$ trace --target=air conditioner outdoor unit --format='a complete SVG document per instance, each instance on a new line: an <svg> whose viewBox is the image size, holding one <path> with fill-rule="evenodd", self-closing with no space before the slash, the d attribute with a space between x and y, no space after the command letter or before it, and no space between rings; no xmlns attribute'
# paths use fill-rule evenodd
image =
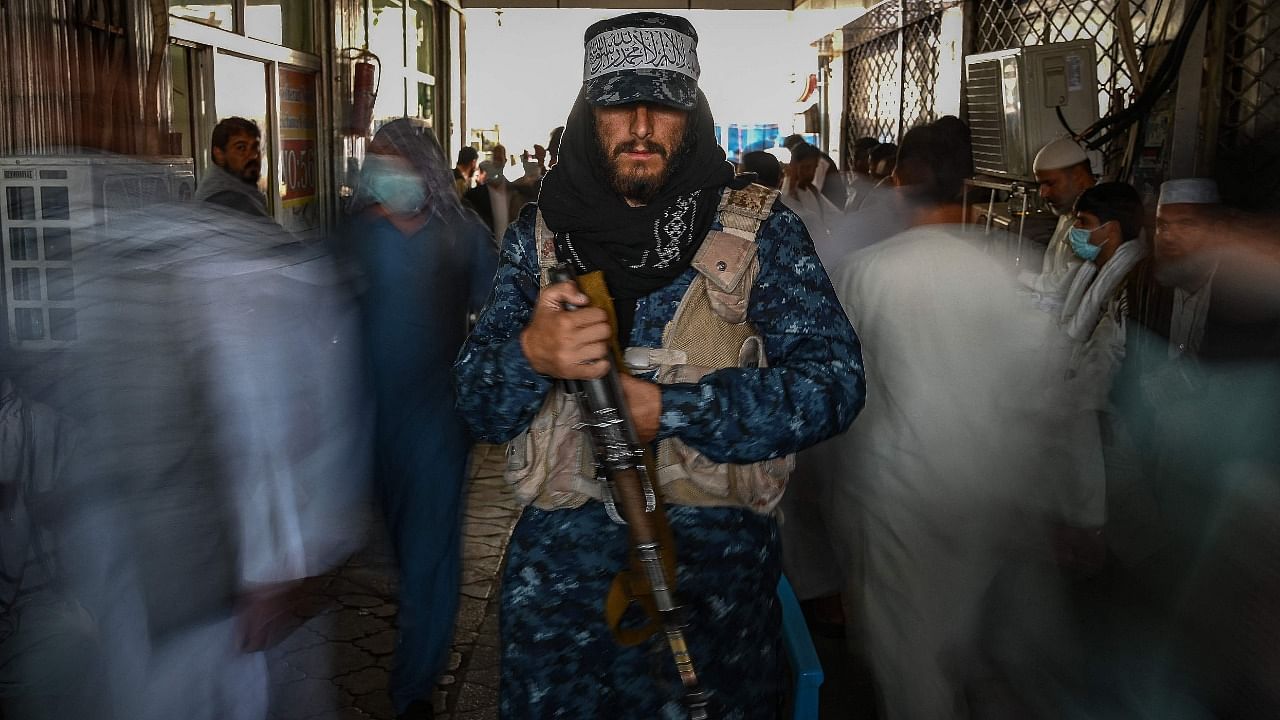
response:
<svg viewBox="0 0 1280 720"><path fill-rule="evenodd" d="M190 199L195 189L192 160L176 158L145 159L103 155L99 156L29 156L0 158L0 235L3 245L0 261L8 341L11 346L34 350L63 348L76 339L76 258L111 224L113 215L161 202Z"/></svg>
<svg viewBox="0 0 1280 720"><path fill-rule="evenodd" d="M1072 131L1080 132L1098 119L1099 89L1096 78L1095 43L1090 39L1069 42L1026 47L967 56L965 60L965 86L968 119L972 135L975 167L978 173L1014 179L1033 180L1032 164L1036 153L1047 143Z"/></svg>

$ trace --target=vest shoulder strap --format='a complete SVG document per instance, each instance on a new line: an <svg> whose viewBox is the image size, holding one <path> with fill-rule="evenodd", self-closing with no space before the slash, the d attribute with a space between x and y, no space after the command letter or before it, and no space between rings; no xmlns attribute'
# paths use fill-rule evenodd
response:
<svg viewBox="0 0 1280 720"><path fill-rule="evenodd" d="M756 240L760 227L769 216L779 192L755 183L739 190L725 188L718 210L718 216L723 229L710 232L695 255L692 265L700 274L712 301L712 306L716 313L731 323L744 322L751 287L758 271L756 252Z"/></svg>
<svg viewBox="0 0 1280 720"><path fill-rule="evenodd" d="M726 232L754 242L760 226L769 216L779 194L777 190L753 183L745 188L737 190L727 187L723 194L718 212L722 226Z"/></svg>

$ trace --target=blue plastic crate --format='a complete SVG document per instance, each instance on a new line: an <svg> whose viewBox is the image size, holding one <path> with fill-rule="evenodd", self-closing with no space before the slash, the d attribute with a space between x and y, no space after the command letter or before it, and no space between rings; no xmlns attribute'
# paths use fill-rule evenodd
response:
<svg viewBox="0 0 1280 720"><path fill-rule="evenodd" d="M784 642L792 677L793 700L791 716L793 720L816 720L819 716L819 689L824 680L823 670L797 598L786 577L782 576L779 582L777 592L781 604Z"/></svg>

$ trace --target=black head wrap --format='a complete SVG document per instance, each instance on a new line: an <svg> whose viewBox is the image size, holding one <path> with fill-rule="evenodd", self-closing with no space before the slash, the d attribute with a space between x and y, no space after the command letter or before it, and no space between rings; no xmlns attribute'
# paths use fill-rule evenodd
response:
<svg viewBox="0 0 1280 720"><path fill-rule="evenodd" d="M416 118L400 118L383 125L374 136L368 150L373 153L397 156L409 164L419 175L425 190L424 210L437 217L446 218L463 213L453 177L452 169L429 125ZM354 214L378 202L369 192L365 169L362 168L360 181L349 211Z"/></svg>
<svg viewBox="0 0 1280 720"><path fill-rule="evenodd" d="M683 148L672 151L672 171L657 195L645 206L631 207L609 184L608 171L597 140L592 107L580 92L567 121L561 142L559 160L543 179L538 205L549 228L556 234L557 256L564 261L571 261L579 273L602 270L615 301L623 340L629 330L636 300L672 282L688 267L714 219L722 187L732 182L735 173L715 139L713 119L705 97L699 90L696 108L690 112Z"/></svg>

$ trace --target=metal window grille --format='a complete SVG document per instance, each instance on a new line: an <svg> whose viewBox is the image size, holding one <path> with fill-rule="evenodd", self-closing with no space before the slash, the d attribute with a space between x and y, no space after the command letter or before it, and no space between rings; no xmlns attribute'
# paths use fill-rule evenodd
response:
<svg viewBox="0 0 1280 720"><path fill-rule="evenodd" d="M904 27L902 34L903 54L903 75L901 113L903 131L936 119L934 100L939 73L940 55L941 16L934 14Z"/></svg>
<svg viewBox="0 0 1280 720"><path fill-rule="evenodd" d="M900 105L899 79L900 75L898 40L897 35L889 34L850 50L848 61L850 70L849 107L849 145L859 137L872 136L883 142L897 141L898 136Z"/></svg>
<svg viewBox="0 0 1280 720"><path fill-rule="evenodd" d="M941 12L957 3L923 0L890 0L879 4L852 24L846 66L848 70L848 147L859 137L870 136L884 142L897 142L906 130L936 118L935 104L940 58Z"/></svg>
<svg viewBox="0 0 1280 720"><path fill-rule="evenodd" d="M1280 198L1280 179L1275 176L1280 164L1280 140L1275 132L1280 128L1280 5L1270 0L1232 0L1226 14L1221 114L1217 140L1218 146L1217 167L1231 171L1219 173L1225 194L1242 205L1261 208L1272 208Z"/></svg>

